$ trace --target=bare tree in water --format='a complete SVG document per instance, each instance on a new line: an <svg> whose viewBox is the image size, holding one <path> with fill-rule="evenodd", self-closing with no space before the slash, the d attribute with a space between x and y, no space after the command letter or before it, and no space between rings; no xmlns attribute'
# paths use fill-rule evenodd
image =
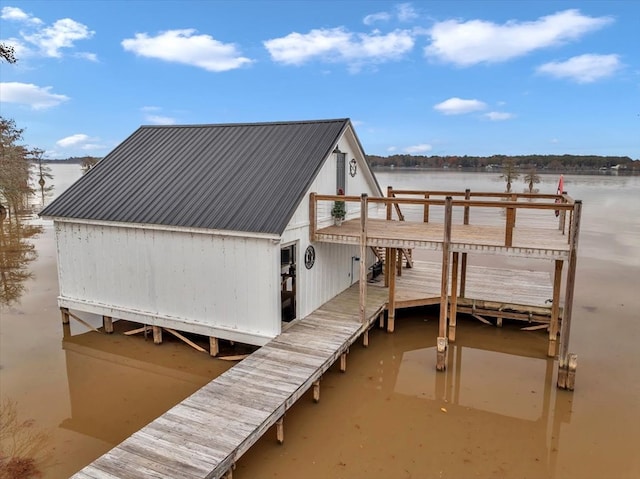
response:
<svg viewBox="0 0 640 479"><path fill-rule="evenodd" d="M15 215L25 210L28 203L28 197L34 190L29 186L32 172L27 148L19 143L22 139L23 129L17 128L14 120L7 119L0 117L0 202L8 216Z"/></svg>
<svg viewBox="0 0 640 479"><path fill-rule="evenodd" d="M519 176L518 172L513 159L507 159L502 166L502 173L500 176L500 178L504 179L506 183L506 192L510 194L512 184Z"/></svg>
<svg viewBox="0 0 640 479"><path fill-rule="evenodd" d="M531 168L524 177L524 183L528 184L528 188L530 194L534 192L534 184L540 183L541 180L535 168Z"/></svg>

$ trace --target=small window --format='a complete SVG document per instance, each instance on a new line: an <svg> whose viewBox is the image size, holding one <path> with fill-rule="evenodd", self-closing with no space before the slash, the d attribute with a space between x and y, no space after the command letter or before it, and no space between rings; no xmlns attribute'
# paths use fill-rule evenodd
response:
<svg viewBox="0 0 640 479"><path fill-rule="evenodd" d="M340 190L346 193L346 153L338 152L337 155L337 176L336 193Z"/></svg>

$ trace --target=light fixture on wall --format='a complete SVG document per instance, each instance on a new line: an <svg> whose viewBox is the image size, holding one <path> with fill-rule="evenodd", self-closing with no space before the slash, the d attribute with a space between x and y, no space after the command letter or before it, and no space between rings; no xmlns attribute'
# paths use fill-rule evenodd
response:
<svg viewBox="0 0 640 479"><path fill-rule="evenodd" d="M332 153L339 154L343 153L340 151L342 150L340 150L338 145L336 145L336 146Z"/></svg>
<svg viewBox="0 0 640 479"><path fill-rule="evenodd" d="M349 166L350 164L350 175L351 177L355 177L357 170L357 162L355 158L354 158L350 161Z"/></svg>

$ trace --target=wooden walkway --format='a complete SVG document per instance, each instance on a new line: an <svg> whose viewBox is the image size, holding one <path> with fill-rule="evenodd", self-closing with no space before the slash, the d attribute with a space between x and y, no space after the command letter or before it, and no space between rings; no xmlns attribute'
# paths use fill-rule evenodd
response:
<svg viewBox="0 0 640 479"><path fill-rule="evenodd" d="M467 272L465 298L458 298L458 312L470 312L475 309L478 313L490 316L548 323L551 315L553 292L552 278L548 272L540 271L505 269L469 265ZM402 275L396 278L395 305L398 309L411 307L440 304L441 298L441 263L414 260L412 268L402 269ZM381 287L382 283L372 284L373 290L376 286Z"/></svg>
<svg viewBox="0 0 640 479"><path fill-rule="evenodd" d="M359 301L359 284L355 285L331 300L307 317L293 324L286 331L176 406L140 430L73 476L78 479L147 478L220 478L230 471L237 460L273 425L277 425L279 440L282 439L282 419L286 411L313 386L316 394L315 384L339 358L341 369L345 368L348 349L377 319L384 310L388 294L385 288L369 288L367 294L366 323L360 322Z"/></svg>

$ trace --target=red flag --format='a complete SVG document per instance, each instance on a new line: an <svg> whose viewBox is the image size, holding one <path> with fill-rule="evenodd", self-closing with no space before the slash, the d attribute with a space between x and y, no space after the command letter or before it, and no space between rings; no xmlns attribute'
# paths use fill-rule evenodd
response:
<svg viewBox="0 0 640 479"><path fill-rule="evenodd" d="M563 175L560 175L560 177L557 190L557 195L562 195L564 192L564 184ZM555 210L555 214L557 218L559 215L559 210ZM562 199L557 198L555 201L556 203L560 203Z"/></svg>

